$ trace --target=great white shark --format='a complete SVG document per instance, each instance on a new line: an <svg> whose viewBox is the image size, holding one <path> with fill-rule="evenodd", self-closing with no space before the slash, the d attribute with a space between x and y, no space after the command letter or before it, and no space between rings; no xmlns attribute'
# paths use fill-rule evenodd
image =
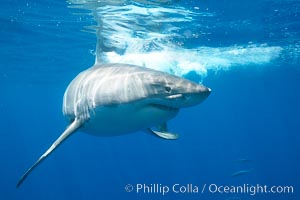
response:
<svg viewBox="0 0 300 200"><path fill-rule="evenodd" d="M197 83L167 73L146 68L127 64L111 63L113 64L97 64L82 72L70 83L65 92L63 100L63 113L70 124L65 130L43 155L26 171L17 183L18 188L31 172L64 141L72 134L78 130L97 136L114 136L142 130L149 132L163 139L177 139L179 135L168 131L167 121L175 117L181 108L197 105L206 99L209 95L211 91L209 88Z"/></svg>

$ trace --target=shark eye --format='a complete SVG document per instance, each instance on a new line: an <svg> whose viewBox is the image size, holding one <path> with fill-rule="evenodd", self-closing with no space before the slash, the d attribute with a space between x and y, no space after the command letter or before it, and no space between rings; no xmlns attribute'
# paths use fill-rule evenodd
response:
<svg viewBox="0 0 300 200"><path fill-rule="evenodd" d="M166 88L165 86L165 91L169 93L171 90L171 88L167 86Z"/></svg>

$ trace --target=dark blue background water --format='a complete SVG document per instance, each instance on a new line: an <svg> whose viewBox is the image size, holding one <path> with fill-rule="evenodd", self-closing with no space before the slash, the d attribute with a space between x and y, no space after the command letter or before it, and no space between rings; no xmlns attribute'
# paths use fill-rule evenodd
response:
<svg viewBox="0 0 300 200"><path fill-rule="evenodd" d="M63 92L69 83L79 72L94 64L95 35L81 31L85 25L93 24L91 17L75 15L64 1L6 1L2 3L0 15L0 125L1 129L0 150L0 199L165 199L227 199L233 197L244 199L299 199L299 172L300 164L299 160L300 84L299 53L296 48L299 43L299 1L249 1L241 3L232 1L204 1L199 4L218 14L214 21L206 21L208 29L217 21L223 25L216 28L210 35L195 41L206 46L216 46L240 44L250 41L281 46L285 49L284 55L265 66L248 66L236 67L231 70L210 74L203 82L213 89L211 96L201 105L183 110L169 125L172 131L180 133L181 137L178 141L165 141L141 132L113 138L98 138L79 132L71 137L40 166L31 175L21 188L16 190L15 186L20 176L49 146L65 128L66 124L61 112ZM228 185L257 184L272 186L294 186L294 194L259 194L252 196L248 194L212 194L208 192L201 194L202 184ZM171 186L176 183L184 185L191 184L199 186L199 194L168 194L164 197L160 194L147 194L125 193L125 184L152 184L156 183ZM230 22L237 23L238 20L250 20L253 27L242 28L238 26L227 26ZM233 172L252 169L250 173L235 177L230 177ZM236 162L243 158L249 159L249 162Z"/></svg>

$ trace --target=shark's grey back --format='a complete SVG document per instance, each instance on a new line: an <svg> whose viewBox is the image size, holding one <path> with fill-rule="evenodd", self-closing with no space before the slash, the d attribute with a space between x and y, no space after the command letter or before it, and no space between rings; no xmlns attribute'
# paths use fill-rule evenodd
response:
<svg viewBox="0 0 300 200"><path fill-rule="evenodd" d="M74 118L79 109L86 109L93 108L97 106L104 106L108 105L121 104L144 99L149 97L149 94L155 94L159 88L155 87L149 87L155 78L155 83L157 83L157 79L169 76L167 77L173 76L162 72L126 64L102 64L100 65L96 65L80 73L69 85L64 95L63 110L64 115ZM165 79L160 81L166 81Z"/></svg>

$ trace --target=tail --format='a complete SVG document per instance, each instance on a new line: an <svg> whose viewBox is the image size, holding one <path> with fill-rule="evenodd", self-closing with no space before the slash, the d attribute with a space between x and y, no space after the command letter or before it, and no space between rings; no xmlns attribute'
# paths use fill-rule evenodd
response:
<svg viewBox="0 0 300 200"><path fill-rule="evenodd" d="M24 181L31 172L46 158L50 155L53 151L54 150L73 133L80 128L83 123L82 120L75 119L66 129L61 135L51 146L33 165L25 172L18 182L16 186L18 188Z"/></svg>

